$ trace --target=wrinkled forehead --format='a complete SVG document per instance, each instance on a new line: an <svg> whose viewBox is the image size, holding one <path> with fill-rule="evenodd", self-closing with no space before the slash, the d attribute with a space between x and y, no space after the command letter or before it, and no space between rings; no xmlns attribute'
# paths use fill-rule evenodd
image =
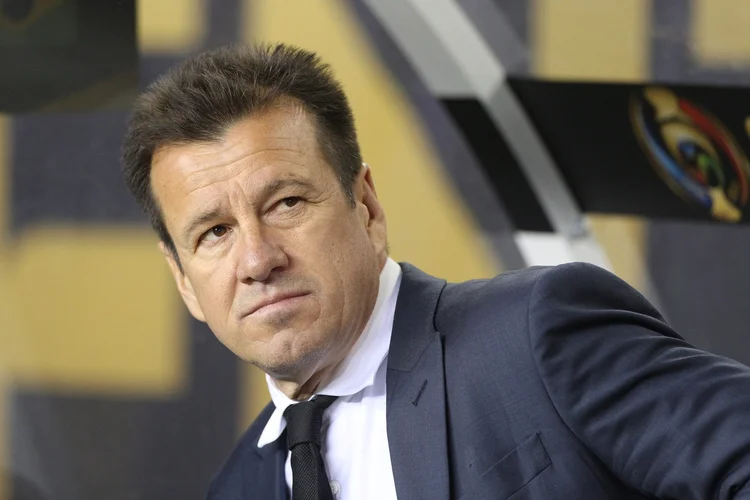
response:
<svg viewBox="0 0 750 500"><path fill-rule="evenodd" d="M151 174L152 187L158 200L164 193L191 192L204 186L208 183L214 183L236 177L242 173L251 174L265 170L270 172L283 166L299 169L302 176L305 170L317 170L326 163L320 151L312 121L305 112L300 112L296 106L288 106L284 108L274 108L263 114L243 120L231 126L217 141L166 145L159 148L153 156Z"/></svg>

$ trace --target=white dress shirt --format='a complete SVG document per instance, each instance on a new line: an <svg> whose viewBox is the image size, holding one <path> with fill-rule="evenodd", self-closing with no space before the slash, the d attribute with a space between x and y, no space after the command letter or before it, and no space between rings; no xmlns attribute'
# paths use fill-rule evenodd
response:
<svg viewBox="0 0 750 500"><path fill-rule="evenodd" d="M400 266L389 258L381 272L377 300L371 316L363 332L328 384L318 390L317 394L339 396L325 414L322 430L325 436L322 445L322 454L335 500L396 500L396 495L387 437L386 416L386 379L387 357L401 276ZM267 376L268 387L275 408L259 439L258 446L262 447L278 439L287 425L283 415L288 406L295 403L279 390L271 378ZM292 485L291 454L287 453L285 469L286 482L290 492Z"/></svg>

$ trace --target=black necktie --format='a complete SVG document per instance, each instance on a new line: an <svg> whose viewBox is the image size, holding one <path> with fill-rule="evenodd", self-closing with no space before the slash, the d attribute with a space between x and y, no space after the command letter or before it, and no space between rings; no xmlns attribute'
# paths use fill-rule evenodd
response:
<svg viewBox="0 0 750 500"><path fill-rule="evenodd" d="M310 401L294 404L288 407L284 413L287 423L287 444L291 454L291 462L293 481L292 500L334 500L320 450L321 442L321 429L324 411L332 404L336 397L330 396L317 396Z"/></svg>

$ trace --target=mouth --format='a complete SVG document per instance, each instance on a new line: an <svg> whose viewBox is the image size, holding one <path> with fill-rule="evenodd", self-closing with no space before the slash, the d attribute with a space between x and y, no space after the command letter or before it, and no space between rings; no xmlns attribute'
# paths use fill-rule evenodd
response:
<svg viewBox="0 0 750 500"><path fill-rule="evenodd" d="M257 315L276 308L291 305L297 300L309 295L309 293L303 292L289 292L291 293L278 294L259 301L248 310L244 316L250 316Z"/></svg>

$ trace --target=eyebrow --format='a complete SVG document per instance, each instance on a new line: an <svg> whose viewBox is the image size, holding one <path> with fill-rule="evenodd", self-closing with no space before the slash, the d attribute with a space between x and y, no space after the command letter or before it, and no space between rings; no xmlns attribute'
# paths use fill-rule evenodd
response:
<svg viewBox="0 0 750 500"><path fill-rule="evenodd" d="M314 185L306 180L298 178L282 178L280 179L276 179L266 184L258 191L261 198L269 197L275 193L285 188L293 186L314 190Z"/></svg>
<svg viewBox="0 0 750 500"><path fill-rule="evenodd" d="M284 179L276 179L268 183L261 187L258 193L261 199L266 198L283 189L294 186L306 189L314 189L314 185L308 181L296 178L288 178ZM183 233L186 240L192 236L193 232L202 226L222 216L223 212L220 208L215 208L197 214L191 219Z"/></svg>
<svg viewBox="0 0 750 500"><path fill-rule="evenodd" d="M190 239L195 230L199 228L205 224L220 217L222 212L218 209L211 209L211 210L204 212L198 214L190 220L189 224L183 232L183 235L186 240Z"/></svg>

